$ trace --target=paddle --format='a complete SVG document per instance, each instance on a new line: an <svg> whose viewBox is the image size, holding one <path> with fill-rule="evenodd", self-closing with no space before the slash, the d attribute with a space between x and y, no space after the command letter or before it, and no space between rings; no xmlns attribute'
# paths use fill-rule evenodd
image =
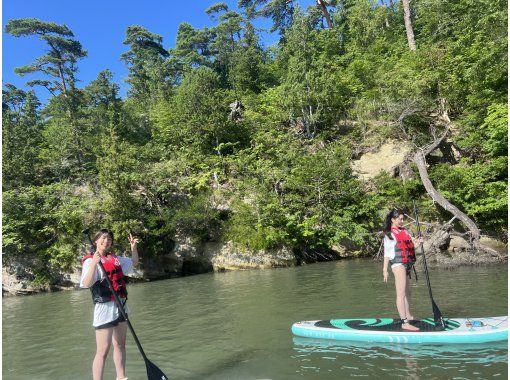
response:
<svg viewBox="0 0 510 380"><path fill-rule="evenodd" d="M119 311L125 319L127 323L128 327L132 334L138 348L145 362L147 372L148 380L168 380L168 378L156 365L149 361L142 347L132 326L121 302L110 280L107 275L103 265L101 261L99 261L98 264L102 271L110 289L114 297L114 300L117 306ZM91 238L90 239L89 228L81 232L87 236L93 250L95 249L94 245Z"/></svg>
<svg viewBox="0 0 510 380"><path fill-rule="evenodd" d="M430 282L427 263L426 260L426 256L423 248L423 244L420 244L422 256L423 256L424 267L425 275L428 287L429 295L431 300L434 317L434 320L436 327L440 327L443 331L445 328L445 323L441 312L438 307L433 298ZM421 238L420 224L416 204L414 199L413 201L413 209L415 217L415 220L417 228L418 237Z"/></svg>

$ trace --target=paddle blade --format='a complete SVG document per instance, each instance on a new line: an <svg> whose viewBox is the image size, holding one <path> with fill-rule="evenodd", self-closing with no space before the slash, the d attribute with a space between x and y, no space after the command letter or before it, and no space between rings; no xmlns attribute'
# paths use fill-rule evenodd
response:
<svg viewBox="0 0 510 380"><path fill-rule="evenodd" d="M445 327L445 323L442 314L437 306L433 300L432 306L433 306L434 321L437 327L444 331Z"/></svg>
<svg viewBox="0 0 510 380"><path fill-rule="evenodd" d="M147 359L146 362L146 368L147 372L148 380L169 380L169 378L154 364Z"/></svg>

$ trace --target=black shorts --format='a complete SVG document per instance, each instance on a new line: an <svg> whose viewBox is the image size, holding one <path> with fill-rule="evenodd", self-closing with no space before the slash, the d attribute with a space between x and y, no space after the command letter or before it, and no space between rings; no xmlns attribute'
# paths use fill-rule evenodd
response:
<svg viewBox="0 0 510 380"><path fill-rule="evenodd" d="M123 317L122 313L116 320L109 322L99 326L95 327L95 331L96 330L104 329L117 326L120 322L124 322L127 320Z"/></svg>

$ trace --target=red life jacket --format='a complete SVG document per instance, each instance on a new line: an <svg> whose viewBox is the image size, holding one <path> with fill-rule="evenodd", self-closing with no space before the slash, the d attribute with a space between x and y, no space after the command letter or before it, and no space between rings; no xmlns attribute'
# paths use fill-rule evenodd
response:
<svg viewBox="0 0 510 380"><path fill-rule="evenodd" d="M395 236L396 240L395 251L395 258L389 262L392 264L402 263L409 268L416 262L416 258L415 253L414 244L410 235L405 228L400 229L392 228L391 232Z"/></svg>
<svg viewBox="0 0 510 380"><path fill-rule="evenodd" d="M126 285L120 261L116 255L111 252L104 256L101 257L101 262L112 285L115 291L119 297L127 299L127 292ZM95 282L90 288L92 295L93 303L105 303L114 300L114 296L109 287L105 278L102 279ZM82 264L88 259L93 257L93 253L82 257Z"/></svg>

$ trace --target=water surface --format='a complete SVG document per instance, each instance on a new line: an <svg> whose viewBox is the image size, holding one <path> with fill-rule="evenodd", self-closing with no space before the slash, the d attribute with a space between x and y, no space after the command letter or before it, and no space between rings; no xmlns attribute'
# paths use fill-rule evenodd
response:
<svg viewBox="0 0 510 380"><path fill-rule="evenodd" d="M347 260L286 269L243 271L200 275L147 283L129 284L129 292L132 324L148 357L172 379L287 379L396 378L507 379L508 342L495 344L430 346L422 345L347 343L293 337L290 331L292 323L300 320L363 317L397 317L394 302L394 284L382 282L382 264L369 260ZM90 379L92 359L95 351L94 331L92 327L92 305L89 290L3 298L3 379ZM483 267L459 267L454 270L432 269L430 273L435 301L446 317L474 317L507 315L507 266ZM427 289L420 269L418 284L413 281L412 310L415 317L431 317L431 307ZM145 379L145 365L128 331L127 371L130 380ZM105 379L116 379L110 352L105 372Z"/></svg>

